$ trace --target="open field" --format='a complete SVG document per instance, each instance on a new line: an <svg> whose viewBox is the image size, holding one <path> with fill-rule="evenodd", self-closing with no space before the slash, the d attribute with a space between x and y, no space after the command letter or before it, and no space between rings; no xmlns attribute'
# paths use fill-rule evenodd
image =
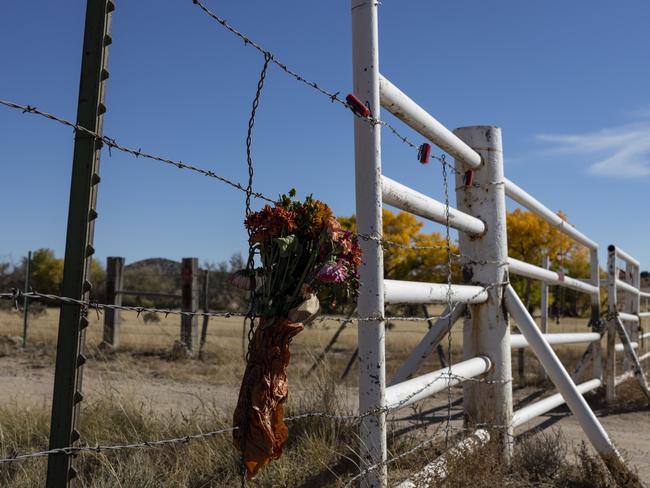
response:
<svg viewBox="0 0 650 488"><path fill-rule="evenodd" d="M82 437L90 444L110 444L178 436L227 426L236 401L242 371L242 319L210 319L205 361L172 358L170 352L180 330L178 316L160 317L160 322L148 323L128 312L123 316L122 345L115 353L102 353L97 347L101 339L102 317L92 314L87 340L89 360L85 368ZM29 347L24 351L11 338L22 333L22 316L15 312L0 312L0 456L46 448L58 312L52 308L43 316L31 319ZM91 454L83 457L84 474L93 486L236 486L236 457L227 436L185 446L128 453ZM356 409L356 369L342 382L340 378L356 345L356 325L347 327L321 367L311 374L307 374L315 358L331 338L339 322L318 322L297 336L292 345L289 414L315 411L350 413ZM355 426L341 421L316 420L290 426L292 439L284 457L265 471L254 486L340 486L355 473ZM608 410L594 397L590 397L611 437L622 447L645 479L650 479L650 412L635 390L633 381L621 388L630 390L628 404ZM431 435L440 435L447 416L445 393L391 416L391 451L398 454ZM427 329L425 321L396 323L387 334L387 360L388 378ZM521 404L544 395L549 386L540 375L536 360L527 352L526 385L515 385L515 400ZM572 450L584 437L572 416L563 408L534 421L559 426L569 448L567 456L573 460ZM400 461L389 471L394 482L439 453L443 444L436 444ZM43 477L44 460L21 462L22 475L11 474L16 486L27 486ZM559 347L558 352L569 365L575 364L585 345ZM551 325L552 332L585 331L585 320L563 320L561 326ZM458 323L452 333L452 354L456 361L461 357L461 327ZM457 401L451 411L453 433L462 429L462 406ZM422 370L438 369L440 365L435 353ZM462 388L452 388L453 401L462 397ZM134 465L143 466L140 474L134 471ZM522 483L509 486L530 486Z"/></svg>

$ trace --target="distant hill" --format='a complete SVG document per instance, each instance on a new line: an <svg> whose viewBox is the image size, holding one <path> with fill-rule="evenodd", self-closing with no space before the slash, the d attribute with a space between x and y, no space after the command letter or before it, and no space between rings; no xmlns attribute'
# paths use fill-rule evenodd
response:
<svg viewBox="0 0 650 488"><path fill-rule="evenodd" d="M163 275L176 276L180 273L181 263L176 261L165 258L150 258L138 261L126 265L124 269L135 272L144 269L154 270Z"/></svg>

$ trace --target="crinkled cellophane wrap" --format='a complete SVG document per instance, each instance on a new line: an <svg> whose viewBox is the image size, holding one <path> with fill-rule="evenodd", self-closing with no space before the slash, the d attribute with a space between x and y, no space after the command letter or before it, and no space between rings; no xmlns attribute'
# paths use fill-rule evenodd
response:
<svg viewBox="0 0 650 488"><path fill-rule="evenodd" d="M272 324L267 320L262 319L251 340L249 361L247 365L240 389L238 401L233 420L233 426L241 428L245 436L243 443L243 457L248 479L252 479L261 467L280 457L284 446L288 438L288 429L283 420L284 414L284 403L288 395L288 380L286 371L290 358L289 344L294 336L304 329L302 322L293 322L287 319L275 319ZM235 446L241 450L242 442L240 429L233 432Z"/></svg>

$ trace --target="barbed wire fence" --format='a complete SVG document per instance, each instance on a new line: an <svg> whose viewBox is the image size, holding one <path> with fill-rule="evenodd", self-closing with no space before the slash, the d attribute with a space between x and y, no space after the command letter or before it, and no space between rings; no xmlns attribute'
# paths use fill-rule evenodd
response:
<svg viewBox="0 0 650 488"><path fill-rule="evenodd" d="M144 159L168 165L213 179L245 194L247 214L251 208L251 197L267 203L274 203L277 199L253 190L254 167L251 152L253 127L265 79L270 63L297 81L309 87L335 104L352 112L354 116L372 125L381 125L411 150L419 151L421 146L404 135L388 122L371 115L363 116L356 107L340 96L340 91L332 91L302 75L279 60L276 55L236 28L211 10L200 0L191 1L210 18L264 57L264 66L260 76L249 122L246 145L248 181L246 185L195 164L158 155L118 143L115 139L66 119L49 113L34 106L0 99L0 105L30 115L35 115L60 124L91 138L99 145L107 148L110 154L113 149L139 159ZM508 262L473 261L461 253L452 251L448 173L461 174L455 167L447 162L445 154L431 156L440 163L443 173L445 217L445 232L444 245L423 246L412 243L402 243L385 239L381 236L356 233L358 239L378 242L388 253L393 249L407 249L419 251L443 250L446 254L447 313L431 317L395 316L358 316L356 322L377 321L402 321L425 322L432 318L449 319L460 304L453 301L452 283L453 277L453 260L464 258L470 263L506 266ZM178 315L188 317L203 316L228 318L237 317L249 320L251 332L254 320L250 312L196 312L150 307L115 305L28 290L15 289L0 294L0 298L17 304L26 299L79 307L86 313L101 313L106 310L132 311L138 315L147 312L165 315ZM359 422L364 418L382 413L388 414L398 410L411 399L440 381L446 381L447 403L447 417L443 428L445 449L449 448L449 439L455 431L452 425L452 388L454 381L491 382L485 379L463 377L452 372L452 358L451 321L448 320L447 371L393 405L353 415L342 415L326 412L310 412L284 418L285 422L295 422L312 418ZM74 446L21 454L17 453L0 460L0 465L22 462L52 455L74 456L87 453L106 453L136 449L149 449L183 444L233 433L242 427L238 426L177 437L136 442L118 445ZM381 463L360 467L360 472L347 481L346 487L369 473L428 447L438 441L438 434L401 453L397 453ZM476 296L494 287L507 286L507 281L483 286ZM322 316L317 320L347 322L347 318L336 316ZM489 427L508 431L509 425L490 425ZM491 186L504 184L500 181L487 184ZM481 187L485 185L471 182L470 186Z"/></svg>

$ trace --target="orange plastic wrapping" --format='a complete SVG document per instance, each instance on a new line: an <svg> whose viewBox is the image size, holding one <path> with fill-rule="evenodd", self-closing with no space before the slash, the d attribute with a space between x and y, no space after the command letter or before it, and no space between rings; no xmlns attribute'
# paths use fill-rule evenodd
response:
<svg viewBox="0 0 650 488"><path fill-rule="evenodd" d="M252 479L261 467L280 457L284 446L288 438L288 429L283 420L284 414L284 403L288 395L288 380L286 371L290 358L289 344L294 336L303 330L304 326L299 322L292 322L286 319L276 319L271 325L263 319L255 332L250 345L250 357L240 389L238 401L233 420L233 426L240 427L244 423L244 460L248 479ZM241 450L241 437L240 430L236 430L233 435L235 446Z"/></svg>

